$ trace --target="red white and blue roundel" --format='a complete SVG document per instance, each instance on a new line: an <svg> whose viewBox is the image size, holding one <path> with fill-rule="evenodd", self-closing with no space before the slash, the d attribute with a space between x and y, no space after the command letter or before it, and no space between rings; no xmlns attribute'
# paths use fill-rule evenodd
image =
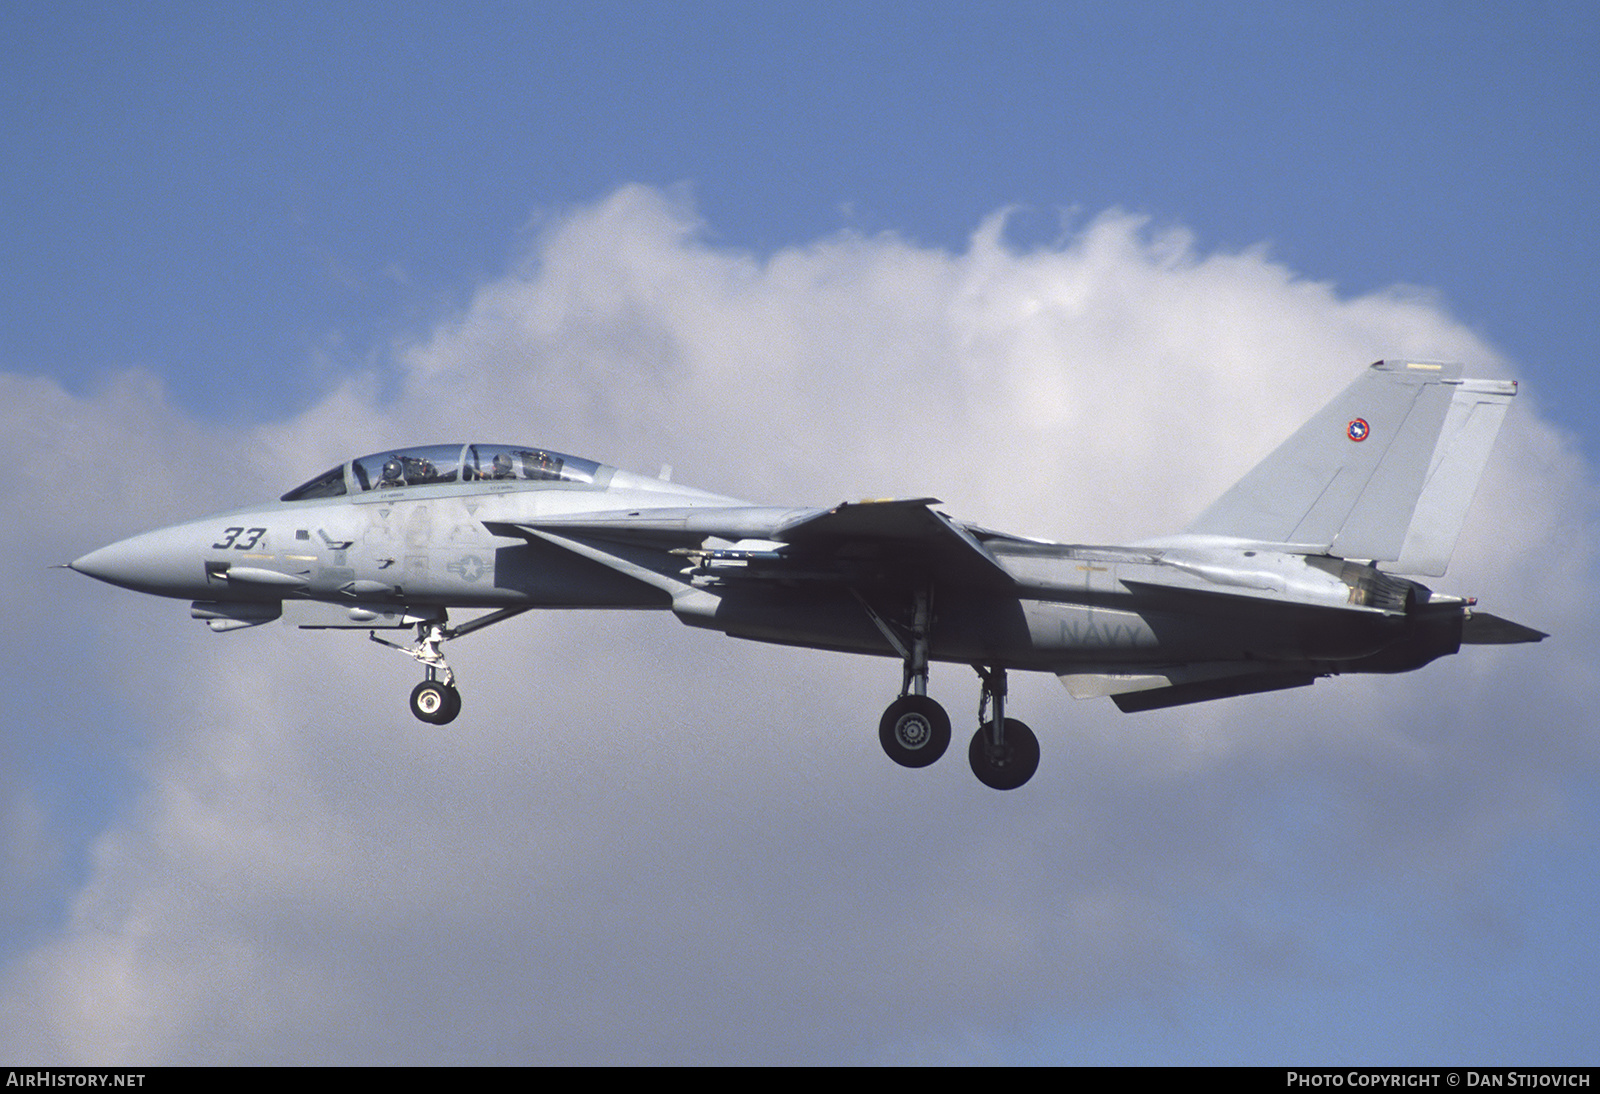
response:
<svg viewBox="0 0 1600 1094"><path fill-rule="evenodd" d="M1355 418L1347 425L1347 435L1351 441L1358 442L1364 441L1370 435L1370 425L1364 418Z"/></svg>

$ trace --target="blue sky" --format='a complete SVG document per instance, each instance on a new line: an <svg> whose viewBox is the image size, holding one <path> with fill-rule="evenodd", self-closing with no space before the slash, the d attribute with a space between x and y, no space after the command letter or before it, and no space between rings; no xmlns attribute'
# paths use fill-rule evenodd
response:
<svg viewBox="0 0 1600 1094"><path fill-rule="evenodd" d="M1597 250L1592 209L1595 16L1584 5L1326 5L1207 5L675 4L471 5L392 18L362 6L276 5L269 12L163 5L157 13L116 5L12 7L6 96L14 163L6 176L13 367L62 375L137 365L182 378L229 367L228 391L178 396L199 411L266 414L315 390L309 359L358 358L508 264L538 217L630 182L689 186L715 238L760 252L848 227L957 248L988 211L1019 206L1019 230L1035 241L1056 236L1061 219L1119 207L1192 228L1208 248L1266 246L1300 273L1352 293L1398 283L1425 287L1532 370L1557 406L1572 406L1597 333L1590 296Z"/></svg>
<svg viewBox="0 0 1600 1094"><path fill-rule="evenodd" d="M550 441L604 459L677 464L679 479L730 492L937 493L974 520L1069 539L1091 534L1048 518L1146 534L1137 514L1190 515L1229 480L1219 469L1189 496L1168 481L1191 455L1160 447L1162 402L1204 396L1129 362L1215 349L1251 377L1308 369L1294 393L1241 395L1260 422L1363 366L1334 349L1475 354L1468 366L1521 379L1524 428L1503 461L1525 477L1487 486L1468 590L1549 631L1538 705L1517 689L1537 655L1474 651L1462 674L1222 704L1189 722L1087 715L1048 680L1027 696L1060 751L1085 750L1071 812L873 782L902 772L822 766L742 774L824 842L880 839L918 808L1019 837L990 863L953 849L919 877L897 865L884 890L966 907L935 887L988 877L1009 922L1039 924L1038 976L962 958L921 973L899 947L829 947L774 910L786 894L847 893L816 920L846 932L873 854L809 857L752 805L694 818L750 833L729 854L750 867L731 881L700 858L685 802L708 796L691 773L632 772L627 794L482 831L421 817L414 862L381 842L398 788L439 764L436 813L481 822L462 792L529 808L486 772L537 758L548 696L506 672L484 703L508 715L482 764L419 752L388 719L397 667L325 636L194 636L181 609L54 578L10 595L7 618L41 620L20 657L33 704L4 718L13 916L0 955L1 1013L79 1014L13 1037L11 1057L89 1059L111 1044L142 1060L664 1060L1591 1063L1600 1037L1592 1011L1596 738L1580 706L1595 633L1580 598L1594 583L1596 268L1600 18L1589 5L817 4L463 4L400 14L384 5L9 5L4 16L0 367L12 396L10 505L45 516L12 533L13 551L40 568L137 530L279 492L337 459L428 431ZM461 1049L440 1014L360 1010L389 938L543 955L563 917L632 923L633 851L727 899L748 936L645 931L621 990L579 1000L618 1017L613 1040L531 1046L518 1026ZM277 970L251 1013L268 1013L301 990L351 1022L307 1047L236 1015L208 1057L202 1024L172 1031L94 1014L106 971L84 922L128 943L116 965L145 998L227 996L227 961L193 963L211 945ZM708 748L682 724L771 686L814 720L875 719L883 667L739 647L736 662L638 731L672 755ZM925 337L938 357L945 302L1044 300L1075 277L1098 287L1059 345L1088 353L1061 382L1020 349L987 372L987 346L1051 331L993 320L941 364L854 380ZM637 667L641 643L659 643L661 666L697 665L708 638L622 622L543 624L565 648L593 642L612 682L572 694L632 724L647 682L670 696L685 674ZM194 833L288 833L299 808L346 835L323 876L220 882ZM454 872L464 848L568 902L523 933L384 895L480 882ZM715 990L668 951L721 950L723 1004L750 1023L737 1044L718 1038L719 1005L652 1027L651 1003ZM1052 392L1094 387L1115 368L1117 438L1049 429ZM521 856L561 825L618 837L556 889ZM1000 465L1041 470L958 483L934 423L987 429ZM921 1016L927 1027L894 1032L813 1018L876 1001ZM80 504L52 496L62 450L106 469ZM205 906L159 946L120 910ZM1130 868L1109 869L1084 841L1138 818ZM875 973L785 987L809 954ZM354 758L313 731L319 704L376 758ZM474 378L519 376L529 359L545 372L514 404ZM272 732L224 735L220 711L271 711ZM249 823L228 801L306 802ZM339 884L373 847L394 871ZM320 948L285 925L335 917ZM1340 719L1374 721L1371 738L1338 736ZM1280 748L1273 727L1327 726ZM694 901L661 877L650 899ZM451 975L411 951L427 984Z"/></svg>

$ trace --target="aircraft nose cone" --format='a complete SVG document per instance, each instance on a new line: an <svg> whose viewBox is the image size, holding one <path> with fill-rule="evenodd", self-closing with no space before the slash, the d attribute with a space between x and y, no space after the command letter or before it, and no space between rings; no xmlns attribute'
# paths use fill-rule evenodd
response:
<svg viewBox="0 0 1600 1094"><path fill-rule="evenodd" d="M91 577L116 585L137 588L142 571L147 567L142 551L132 548L133 540L125 540L91 552L69 563L70 568Z"/></svg>
<svg viewBox="0 0 1600 1094"><path fill-rule="evenodd" d="M125 568L118 561L121 552L117 550L118 545L111 545L91 552L69 563L69 568L100 580L116 584L122 584L114 577Z"/></svg>
<svg viewBox="0 0 1600 1094"><path fill-rule="evenodd" d="M155 532L126 539L89 553L68 564L71 569L102 581L134 590L158 594L181 595L195 583L189 571L197 566L193 559L185 557L187 553L175 550L167 533Z"/></svg>

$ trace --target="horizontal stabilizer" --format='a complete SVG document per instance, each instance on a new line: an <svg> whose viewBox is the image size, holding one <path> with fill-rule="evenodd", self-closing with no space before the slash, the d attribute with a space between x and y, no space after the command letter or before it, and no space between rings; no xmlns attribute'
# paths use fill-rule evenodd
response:
<svg viewBox="0 0 1600 1094"><path fill-rule="evenodd" d="M1547 634L1491 614L1473 609L1466 615L1461 640L1463 644L1511 644L1537 642L1547 637Z"/></svg>
<svg viewBox="0 0 1600 1094"><path fill-rule="evenodd" d="M1136 712L1260 692L1306 686L1316 679L1317 674L1303 670L1283 670L1263 671L1259 664L1216 662L1128 669L1122 672L1063 674L1059 677L1072 696L1079 699L1110 696L1122 712Z"/></svg>
<svg viewBox="0 0 1600 1094"><path fill-rule="evenodd" d="M1273 672L1227 677L1163 688L1113 695L1113 701L1123 713L1133 713L1244 695L1309 686L1316 680L1316 674L1308 672Z"/></svg>

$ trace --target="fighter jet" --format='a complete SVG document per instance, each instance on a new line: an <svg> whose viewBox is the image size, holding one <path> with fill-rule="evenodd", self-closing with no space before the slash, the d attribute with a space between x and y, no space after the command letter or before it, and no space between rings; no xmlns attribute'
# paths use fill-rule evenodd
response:
<svg viewBox="0 0 1600 1094"><path fill-rule="evenodd" d="M1326 675L1409 672L1467 644L1536 642L1546 635L1475 609L1476 600L1438 594L1407 576L1443 575L1516 383L1462 378L1457 364L1379 361L1178 534L1121 547L1065 544L997 532L947 516L933 497L847 502L826 509L759 506L534 446L467 442L391 449L343 462L268 503L132 537L77 558L70 568L123 588L192 601L191 614L221 632L286 618L302 627L356 629L420 662L426 675L409 696L414 716L439 725L456 719L462 702L443 644L538 607L667 610L688 625L759 641L897 658L902 664L901 691L880 717L879 742L893 761L915 769L935 762L951 742L951 718L927 692L932 662L972 665L980 680L979 723L967 751L973 772L988 786L1008 790L1026 784L1040 761L1035 733L1005 712L1009 670L1055 672L1075 698L1108 697L1125 713L1305 686ZM402 646L377 632L415 629L415 641ZM451 609L485 613L452 624Z"/></svg>

